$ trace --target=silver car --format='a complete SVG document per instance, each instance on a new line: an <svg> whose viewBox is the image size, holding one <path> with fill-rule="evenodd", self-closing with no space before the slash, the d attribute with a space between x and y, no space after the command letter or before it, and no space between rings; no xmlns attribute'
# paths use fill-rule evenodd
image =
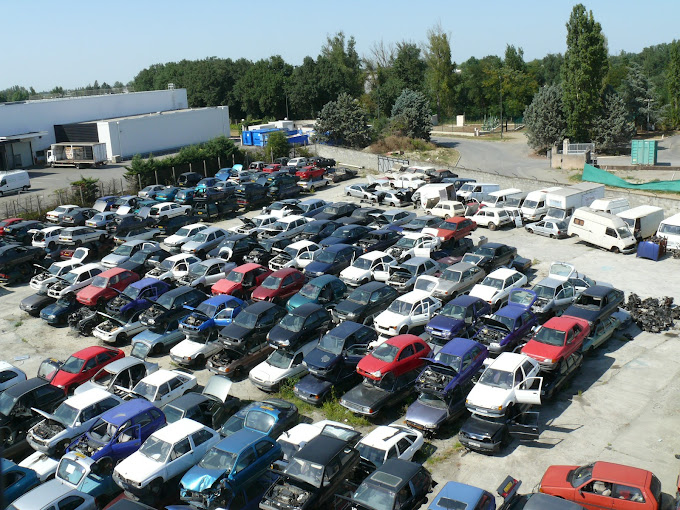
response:
<svg viewBox="0 0 680 510"><path fill-rule="evenodd" d="M128 261L134 254L143 249L150 249L153 247L160 247L159 243L154 241L134 240L130 240L117 247L108 255L101 260L101 264L108 268L114 268Z"/></svg>
<svg viewBox="0 0 680 510"><path fill-rule="evenodd" d="M549 277L542 280L534 286L531 290L536 293L536 300L530 309L535 315L544 317L550 315L555 315L567 308L574 300L577 296L576 290L570 281L563 281Z"/></svg>
<svg viewBox="0 0 680 510"><path fill-rule="evenodd" d="M66 244L74 244L77 246L84 243L94 241L104 241L109 235L104 231L91 228L91 227L80 226L78 227L70 227L62 230L59 235L59 242Z"/></svg>
<svg viewBox="0 0 680 510"><path fill-rule="evenodd" d="M204 261L196 262L190 265L187 273L180 278L176 280L177 286L187 286L196 287L200 289L210 287L218 281L226 277L237 265L236 263L227 261L220 258L212 258Z"/></svg>
<svg viewBox="0 0 680 510"><path fill-rule="evenodd" d="M460 262L448 267L440 274L438 283L432 295L438 299L443 301L447 301L467 292L476 284L481 282L487 273L481 268L473 264L465 262Z"/></svg>
<svg viewBox="0 0 680 510"><path fill-rule="evenodd" d="M206 253L219 245L226 235L226 232L222 229L215 227L210 227L198 233L189 241L182 245L181 252L185 253L196 254Z"/></svg>
<svg viewBox="0 0 680 510"><path fill-rule="evenodd" d="M568 237L567 230L568 226L565 222L548 219L550 220L542 220L538 222L527 224L525 228L527 232L547 236L551 238L564 238Z"/></svg>
<svg viewBox="0 0 680 510"><path fill-rule="evenodd" d="M105 212L101 212L96 214L90 219L86 220L85 225L89 227L96 228L105 229L113 220L117 216L115 212L109 211Z"/></svg>

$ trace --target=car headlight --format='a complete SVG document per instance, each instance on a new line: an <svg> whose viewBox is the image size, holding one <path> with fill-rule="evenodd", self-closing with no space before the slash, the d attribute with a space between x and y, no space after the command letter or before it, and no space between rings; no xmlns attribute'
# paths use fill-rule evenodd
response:
<svg viewBox="0 0 680 510"><path fill-rule="evenodd" d="M303 360L302 363L303 366L308 367L308 363L307 362Z"/></svg>
<svg viewBox="0 0 680 510"><path fill-rule="evenodd" d="M500 348L500 343L496 342L491 342L490 345L490 347L496 348Z"/></svg>
<svg viewBox="0 0 680 510"><path fill-rule="evenodd" d="M553 359L544 359L544 362L547 363L553 363Z"/></svg>
<svg viewBox="0 0 680 510"><path fill-rule="evenodd" d="M48 315L47 318L48 320L52 320L56 319L56 315L52 314L53 315Z"/></svg>
<svg viewBox="0 0 680 510"><path fill-rule="evenodd" d="M65 386L63 385L54 385L63 390L65 390Z"/></svg>
<svg viewBox="0 0 680 510"><path fill-rule="evenodd" d="M156 320L152 318L153 319L149 319L148 322L149 324L154 325L156 324Z"/></svg>
<svg viewBox="0 0 680 510"><path fill-rule="evenodd" d="M425 329L426 332L430 333L434 331L434 328L430 326L426 326Z"/></svg>
<svg viewBox="0 0 680 510"><path fill-rule="evenodd" d="M370 372L372 373L368 374L374 377L379 378L383 375L382 374L380 370L376 370L378 371Z"/></svg>
<svg viewBox="0 0 680 510"><path fill-rule="evenodd" d="M351 319L354 318L355 318L359 315L355 313L347 313L346 316Z"/></svg>

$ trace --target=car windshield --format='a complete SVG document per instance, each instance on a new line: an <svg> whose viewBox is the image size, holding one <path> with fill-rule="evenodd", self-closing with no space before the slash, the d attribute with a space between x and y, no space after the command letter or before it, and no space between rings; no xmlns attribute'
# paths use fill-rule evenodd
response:
<svg viewBox="0 0 680 510"><path fill-rule="evenodd" d="M270 275L262 282L261 287L267 289L274 290L279 288L281 284L282 278L279 277L275 277Z"/></svg>
<svg viewBox="0 0 680 510"><path fill-rule="evenodd" d="M101 288L105 288L108 286L109 278L101 276L96 276L92 281L91 285L92 287Z"/></svg>
<svg viewBox="0 0 680 510"><path fill-rule="evenodd" d="M236 271L232 271L227 275L226 280L232 282L239 283L243 280L245 273Z"/></svg>
<svg viewBox="0 0 680 510"><path fill-rule="evenodd" d="M484 255L482 256L490 257L494 257L496 250L494 247L490 247L482 246L480 247L479 247L475 250L475 254Z"/></svg>
<svg viewBox="0 0 680 510"><path fill-rule="evenodd" d="M208 270L211 266L210 265L200 264L192 264L189 268L189 274L193 276L199 277L204 275Z"/></svg>
<svg viewBox="0 0 680 510"><path fill-rule="evenodd" d="M0 415L9 416L14 405L18 399L18 397L12 396L5 392L0 395Z"/></svg>
<svg viewBox="0 0 680 510"><path fill-rule="evenodd" d="M566 332L554 329L543 327L537 332L533 338L535 341L549 345L556 346L563 346L565 342Z"/></svg>
<svg viewBox="0 0 680 510"><path fill-rule="evenodd" d="M189 236L192 230L192 228L187 227L183 227L181 228L174 234L180 237L185 237Z"/></svg>
<svg viewBox="0 0 680 510"><path fill-rule="evenodd" d="M300 295L307 298L312 299L317 299L320 293L322 288L310 282L304 285L300 291Z"/></svg>
<svg viewBox="0 0 680 510"><path fill-rule="evenodd" d="M202 232L195 235L192 240L195 242L200 243L206 242L209 235L209 233L204 233Z"/></svg>
<svg viewBox="0 0 680 510"><path fill-rule="evenodd" d="M399 350L399 348L393 345L387 343L383 343L376 348L371 354L374 358L386 362L390 362L394 361Z"/></svg>
<svg viewBox="0 0 680 510"><path fill-rule="evenodd" d="M385 457L385 451L375 447L366 444L361 442L356 445L356 447L360 454L361 458L365 459L373 463L376 467L380 467L384 463Z"/></svg>
<svg viewBox="0 0 680 510"><path fill-rule="evenodd" d="M150 401L153 401L155 397L157 388L155 386L151 385L144 381L140 381L133 389L133 393Z"/></svg>
<svg viewBox="0 0 680 510"><path fill-rule="evenodd" d="M467 308L456 304L452 302L448 302L443 308L440 312L440 316L441 315L454 319L463 321L465 319Z"/></svg>
<svg viewBox="0 0 680 510"><path fill-rule="evenodd" d="M304 317L290 313L286 314L278 325L285 329L292 332L300 332L305 322L305 317Z"/></svg>
<svg viewBox="0 0 680 510"><path fill-rule="evenodd" d="M453 368L456 372L460 372L462 364L462 358L459 356L439 351L435 356L434 359L440 363L447 366Z"/></svg>
<svg viewBox="0 0 680 510"><path fill-rule="evenodd" d="M503 289L504 280L497 278L491 277L487 277L483 280L482 285L484 286L491 287L499 290Z"/></svg>
<svg viewBox="0 0 680 510"><path fill-rule="evenodd" d="M401 315L407 315L412 311L413 304L408 302L397 299L397 300L393 301L388 308L388 311Z"/></svg>
<svg viewBox="0 0 680 510"><path fill-rule="evenodd" d="M230 473L233 467L237 457L237 455L233 453L224 451L213 447L201 460L198 464L199 467L208 470L217 470L222 471L226 474Z"/></svg>
<svg viewBox="0 0 680 510"><path fill-rule="evenodd" d="M370 299L372 295L372 292L365 290L357 289L348 296L347 300L361 305L365 305L368 304Z"/></svg>
<svg viewBox="0 0 680 510"><path fill-rule="evenodd" d="M345 339L340 337L335 336L329 333L328 333L322 337L319 342L318 347L323 350L331 353L336 355L341 353L344 346Z"/></svg>
<svg viewBox="0 0 680 510"><path fill-rule="evenodd" d="M515 320L514 319L497 314L493 314L488 318L491 320L501 324L506 327L508 331L512 331L514 327Z"/></svg>
<svg viewBox="0 0 680 510"><path fill-rule="evenodd" d="M66 362L62 366L60 370L69 373L76 374L80 372L85 362L86 361L75 356L70 356Z"/></svg>
<svg viewBox="0 0 680 510"><path fill-rule="evenodd" d="M171 450L172 450L173 445L156 437L151 436L144 442L139 450L141 454L150 459L159 463L165 463Z"/></svg>
<svg viewBox="0 0 680 510"><path fill-rule="evenodd" d="M311 222L306 224L303 229L302 232L309 233L317 233L324 229L327 225L327 223L314 221L316 222Z"/></svg>
<svg viewBox="0 0 680 510"><path fill-rule="evenodd" d="M200 304L198 305L196 309L199 313L200 312L209 317L213 317L214 316L217 309L217 305L211 304L204 302Z"/></svg>
<svg viewBox="0 0 680 510"><path fill-rule="evenodd" d="M255 314L250 313L246 311L242 311L244 312L239 313L234 320L234 324L247 329L251 329L255 327L257 322L258 316Z"/></svg>
<svg viewBox="0 0 680 510"><path fill-rule="evenodd" d="M297 479L304 481L316 487L321 487L321 484L323 476L323 466L304 459L292 458L285 471L286 474Z"/></svg>
<svg viewBox="0 0 680 510"><path fill-rule="evenodd" d="M529 209L533 209L537 208L538 205L538 201L532 200L525 200L523 204L524 207Z"/></svg>
<svg viewBox="0 0 680 510"><path fill-rule="evenodd" d="M132 300L136 300L142 291L143 289L139 287L129 285L123 292L123 294L128 297Z"/></svg>
<svg viewBox="0 0 680 510"><path fill-rule="evenodd" d="M410 248L414 247L417 242L417 239L405 237L401 237L395 245L395 247L404 248Z"/></svg>
<svg viewBox="0 0 680 510"><path fill-rule="evenodd" d="M289 246L283 249L284 252L292 258L290 259L296 258L298 254L298 250Z"/></svg>
<svg viewBox="0 0 680 510"><path fill-rule="evenodd" d="M425 227L432 221L431 218L417 218L412 220L409 224L410 227L421 228Z"/></svg>
<svg viewBox="0 0 680 510"><path fill-rule="evenodd" d="M572 266L565 264L557 263L553 263L550 267L549 274L564 277L568 277L572 273L574 269Z"/></svg>
<svg viewBox="0 0 680 510"><path fill-rule="evenodd" d="M112 254L123 256L129 256L133 248L133 244L122 244L113 250Z"/></svg>
<svg viewBox="0 0 680 510"><path fill-rule="evenodd" d="M93 380L95 384L102 386L104 388L108 388L109 384L116 378L116 374L111 372L106 369L108 368L103 368L96 374Z"/></svg>
<svg viewBox="0 0 680 510"><path fill-rule="evenodd" d="M172 293L165 293L156 301L156 305L157 304L167 309L168 309L172 308L173 304L174 298L171 294Z"/></svg>
<svg viewBox="0 0 680 510"><path fill-rule="evenodd" d="M576 488L581 486L585 483L589 482L592 478L593 469L594 465L590 464L591 465L581 466L574 470L569 473L568 478L572 486L572 487Z"/></svg>
<svg viewBox="0 0 680 510"><path fill-rule="evenodd" d="M370 270L373 261L367 258L361 257L360 257L356 259L352 265L354 267L363 270Z"/></svg>
<svg viewBox="0 0 680 510"><path fill-rule="evenodd" d="M289 352L276 349L272 352L268 358L267 361L268 364L276 368L283 369L287 369L289 367L294 355L294 353Z"/></svg>
<svg viewBox="0 0 680 510"><path fill-rule="evenodd" d="M72 426L75 422L79 412L78 410L70 405L66 402L62 402L59 406L54 412L55 419L61 423L67 426Z"/></svg>
<svg viewBox="0 0 680 510"><path fill-rule="evenodd" d="M57 263L53 263L48 269L48 271L50 274L55 276L58 275L63 268L57 265Z"/></svg>
<svg viewBox="0 0 680 510"><path fill-rule="evenodd" d="M536 294L537 298L541 299L552 299L555 294L555 288L542 285L538 284L532 289Z"/></svg>
<svg viewBox="0 0 680 510"><path fill-rule="evenodd" d="M628 227L627 226L623 226L616 229L616 230L620 238L624 239L625 238L631 237L632 235Z"/></svg>
<svg viewBox="0 0 680 510"><path fill-rule="evenodd" d="M227 420L220 430L220 434L223 436L227 436L236 432L243 429L244 423L244 418L240 416L234 415Z"/></svg>
<svg viewBox="0 0 680 510"><path fill-rule="evenodd" d="M76 273L70 272L61 276L61 278L71 284L75 282L78 276Z"/></svg>
<svg viewBox="0 0 680 510"><path fill-rule="evenodd" d="M86 472L85 468L73 460L64 457L59 464L56 475L57 478L64 481L73 486L77 486L83 478Z"/></svg>
<svg viewBox="0 0 680 510"><path fill-rule="evenodd" d="M257 410L250 410L246 416L244 426L251 429L264 433L268 433L275 424L277 419L273 415Z"/></svg>
<svg viewBox="0 0 680 510"><path fill-rule="evenodd" d="M507 371L491 368L487 368L482 375L479 381L479 384L504 389L511 389L513 385L513 373Z"/></svg>
<svg viewBox="0 0 680 510"><path fill-rule="evenodd" d="M421 393L417 400L421 403L430 407L441 409L446 409L447 405L445 401L439 397L435 395L427 393Z"/></svg>
<svg viewBox="0 0 680 510"><path fill-rule="evenodd" d="M394 503L396 495L394 492L380 486L371 484L361 484L352 497L352 500L364 505L373 510L392 510L394 507Z"/></svg>
<svg viewBox="0 0 680 510"><path fill-rule="evenodd" d="M470 263L476 265L477 265L485 258L481 255L468 253L463 256L462 262Z"/></svg>
<svg viewBox="0 0 680 510"><path fill-rule="evenodd" d="M330 264L334 263L337 256L337 252L333 252L325 250L321 250L316 252L314 259L315 261L323 263Z"/></svg>
<svg viewBox="0 0 680 510"><path fill-rule="evenodd" d="M461 281L462 275L462 271L456 270L451 270L447 269L441 274L440 278L443 280L449 281L453 283L457 283Z"/></svg>
<svg viewBox="0 0 680 510"><path fill-rule="evenodd" d="M667 234L672 235L680 235L680 225L676 225L664 223L662 223L659 229L659 233Z"/></svg>
<svg viewBox="0 0 680 510"><path fill-rule="evenodd" d="M332 206L328 206L324 208L322 212L325 213L333 215L341 213L339 207Z"/></svg>
<svg viewBox="0 0 680 510"><path fill-rule="evenodd" d="M54 212L61 213L67 212L69 209L69 208L61 206L55 208Z"/></svg>

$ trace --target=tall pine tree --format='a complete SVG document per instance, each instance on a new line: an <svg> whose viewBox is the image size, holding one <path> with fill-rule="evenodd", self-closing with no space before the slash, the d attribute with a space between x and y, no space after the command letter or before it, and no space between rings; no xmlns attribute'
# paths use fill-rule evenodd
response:
<svg viewBox="0 0 680 510"><path fill-rule="evenodd" d="M680 126L680 41L674 40L670 47L670 61L667 68L666 75L666 88L669 101L669 105L666 112L665 121L668 126L674 128Z"/></svg>

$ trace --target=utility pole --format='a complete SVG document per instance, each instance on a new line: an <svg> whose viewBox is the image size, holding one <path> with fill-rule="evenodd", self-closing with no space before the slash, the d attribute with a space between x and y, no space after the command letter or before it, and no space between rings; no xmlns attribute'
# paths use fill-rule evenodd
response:
<svg viewBox="0 0 680 510"><path fill-rule="evenodd" d="M500 136L502 140L503 138L503 117L502 102L503 104L502 95L502 81L500 73L499 75L499 80L500 100Z"/></svg>
<svg viewBox="0 0 680 510"><path fill-rule="evenodd" d="M656 101L655 100L650 98L647 98L643 100L647 103L647 121L646 130L649 130L650 120L650 115L651 103Z"/></svg>

